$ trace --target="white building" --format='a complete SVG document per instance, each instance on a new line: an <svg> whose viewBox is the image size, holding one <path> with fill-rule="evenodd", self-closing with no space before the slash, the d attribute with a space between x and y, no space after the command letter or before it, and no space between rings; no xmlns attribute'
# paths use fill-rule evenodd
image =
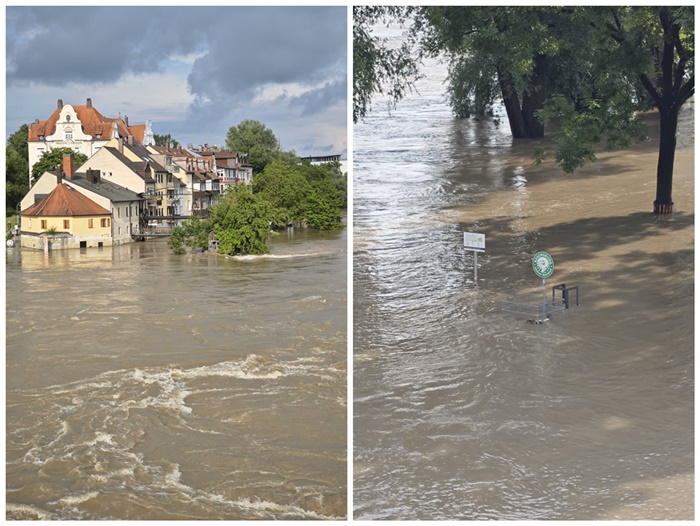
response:
<svg viewBox="0 0 700 526"><path fill-rule="evenodd" d="M129 126L128 117L108 118L99 113L92 105L92 101L89 97L84 106L64 105L62 99L58 100L57 108L51 116L44 121L37 120L29 126L28 139L29 174L31 187L31 174L33 166L43 154L55 148L70 148L77 153L81 153L90 158L111 139L117 137L126 138L130 136L140 143L154 140L150 120L145 124Z"/></svg>

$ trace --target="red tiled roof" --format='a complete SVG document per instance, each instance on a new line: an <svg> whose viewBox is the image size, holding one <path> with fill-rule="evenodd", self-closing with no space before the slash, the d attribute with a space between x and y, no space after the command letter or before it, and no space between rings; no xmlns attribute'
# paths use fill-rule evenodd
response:
<svg viewBox="0 0 700 526"><path fill-rule="evenodd" d="M194 157L188 150L180 148L170 148L159 146L152 146L159 154L163 154L178 157Z"/></svg>
<svg viewBox="0 0 700 526"><path fill-rule="evenodd" d="M130 135L134 136L137 141L143 142L145 131L145 125L137 125L127 126L125 122L120 118L112 118L106 117L99 113L94 107L84 106L73 106L85 134L93 136L100 134L102 139L110 140L112 132L112 123L116 122L119 134L124 137ZM40 121L29 126L28 141L38 141L40 136L47 137L54 134L56 130L56 123L60 115L61 110L56 109L50 117L45 121Z"/></svg>
<svg viewBox="0 0 700 526"><path fill-rule="evenodd" d="M21 216L33 216L56 217L106 215L110 215L110 212L102 207L79 192L73 189L65 184L61 183L46 197L38 203L21 212Z"/></svg>

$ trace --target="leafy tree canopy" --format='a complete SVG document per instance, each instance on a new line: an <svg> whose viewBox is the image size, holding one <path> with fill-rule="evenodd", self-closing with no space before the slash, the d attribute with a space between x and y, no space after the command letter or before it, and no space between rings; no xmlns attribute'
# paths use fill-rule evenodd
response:
<svg viewBox="0 0 700 526"><path fill-rule="evenodd" d="M64 154L72 154L74 157L74 166L77 167L83 165L88 159L85 154L75 152L73 149L66 147L55 148L45 152L35 164L32 169L32 182L36 181L43 174L48 171L54 171L57 167L62 166Z"/></svg>
<svg viewBox="0 0 700 526"><path fill-rule="evenodd" d="M230 255L241 254L262 254L270 252L267 243L270 232L270 222L271 212L269 203L261 196L253 193L249 186L236 186L228 189L225 195L215 204L209 208L210 220L219 243L219 253Z"/></svg>
<svg viewBox="0 0 700 526"><path fill-rule="evenodd" d="M23 124L17 131L8 137L7 142L7 148L11 147L27 161L28 161L28 131L29 127L27 124Z"/></svg>
<svg viewBox="0 0 700 526"><path fill-rule="evenodd" d="M160 147L167 147L178 148L181 144L176 140L169 134L163 135L155 134L153 135L155 144Z"/></svg>
<svg viewBox="0 0 700 526"><path fill-rule="evenodd" d="M29 190L28 174L29 170L28 163L28 125L24 124L15 132L7 138L6 153L5 187L6 195L6 214L14 214L19 203Z"/></svg>
<svg viewBox="0 0 700 526"><path fill-rule="evenodd" d="M245 120L235 126L232 126L228 131L226 140L226 144L229 149L240 153L247 154L249 163L253 166L254 173L261 173L267 165L280 156L281 152L279 142L273 131L258 121L252 120Z"/></svg>
<svg viewBox="0 0 700 526"><path fill-rule="evenodd" d="M372 98L376 93L388 95L394 104L414 88L415 81L419 78L418 65L412 54L412 48L409 42L404 42L397 48L388 47L387 42L372 35L372 25L394 21L402 21L411 14L412 9L398 6L353 6L353 121L357 122L365 117L371 109Z"/></svg>
<svg viewBox="0 0 700 526"><path fill-rule="evenodd" d="M210 222L202 219L196 215L184 221L182 225L173 228L169 241L169 245L173 250L175 254L181 254L185 253L185 246L196 249L205 250L208 248L208 233L210 229Z"/></svg>
<svg viewBox="0 0 700 526"><path fill-rule="evenodd" d="M390 92L394 101L400 99L416 78L414 66L422 56L445 57L449 60L448 93L455 115L459 117L477 117L488 115L494 104L503 103L514 138L543 137L545 123L557 123L553 150L536 152L537 161L549 154L565 172L571 172L586 162L594 160L596 147L619 148L644 138L646 134L637 117L640 111L655 107L660 113L660 138L655 211L666 213L672 209L671 188L678 110L694 92L694 12L692 6L576 7L430 6L415 8L355 8L354 39L355 59L353 113L355 121L367 114L372 93L382 93L383 82L400 88ZM371 26L388 18L401 22L410 22L407 41L416 45L418 53L412 55L407 43L395 61L399 65L404 61L410 65L392 68L390 55L397 52L371 35Z"/></svg>
<svg viewBox="0 0 700 526"><path fill-rule="evenodd" d="M305 204L312 187L302 173L299 166L278 160L267 165L263 172L255 175L253 181L253 191L262 197L270 204L273 215L273 223L278 226L284 226L288 224L301 222L304 218Z"/></svg>

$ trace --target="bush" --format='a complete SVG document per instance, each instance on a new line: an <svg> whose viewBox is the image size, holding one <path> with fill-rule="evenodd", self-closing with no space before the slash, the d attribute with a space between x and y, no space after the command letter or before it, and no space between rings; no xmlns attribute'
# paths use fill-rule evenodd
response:
<svg viewBox="0 0 700 526"><path fill-rule="evenodd" d="M208 222L203 220L199 216L194 216L184 221L181 226L175 226L172 231L169 241L169 245L173 250L175 254L181 254L185 253L185 246L203 250L207 250L208 246L208 233L210 230Z"/></svg>

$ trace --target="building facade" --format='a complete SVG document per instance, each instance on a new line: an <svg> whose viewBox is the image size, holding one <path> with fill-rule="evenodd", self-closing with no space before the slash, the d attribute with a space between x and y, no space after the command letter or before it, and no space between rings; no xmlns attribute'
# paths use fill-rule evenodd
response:
<svg viewBox="0 0 700 526"><path fill-rule="evenodd" d="M26 218L28 222L21 221L23 232L37 234L37 228L41 228L27 211L47 198L58 186L62 184L77 192L109 213L108 229L109 243L101 239L102 246L123 244L131 242L143 232L147 219L144 197L110 182L102 180L100 170L90 170L86 173L74 172L70 156L64 156L63 170L58 174L47 172L42 175L21 202L21 218ZM74 235L74 231L67 231L60 236ZM31 245L36 248L37 240L32 240ZM49 225L60 227L61 223ZM90 230L93 234L97 230Z"/></svg>
<svg viewBox="0 0 700 526"><path fill-rule="evenodd" d="M125 138L130 136L140 143L153 140L150 120L145 124L129 126L128 117L109 118L104 116L92 106L92 100L88 98L85 105L81 106L64 104L60 98L57 103L57 108L49 118L43 121L37 120L29 126L28 137L29 172L31 187L31 174L33 166L43 154L55 148L69 148L78 153L85 154L88 158L92 156L113 138Z"/></svg>
<svg viewBox="0 0 700 526"><path fill-rule="evenodd" d="M79 248L112 246L111 227L111 212L107 210L69 186L59 181L55 188L46 196L33 205L21 212L21 231L20 238L22 247L39 249L50 248Z"/></svg>

